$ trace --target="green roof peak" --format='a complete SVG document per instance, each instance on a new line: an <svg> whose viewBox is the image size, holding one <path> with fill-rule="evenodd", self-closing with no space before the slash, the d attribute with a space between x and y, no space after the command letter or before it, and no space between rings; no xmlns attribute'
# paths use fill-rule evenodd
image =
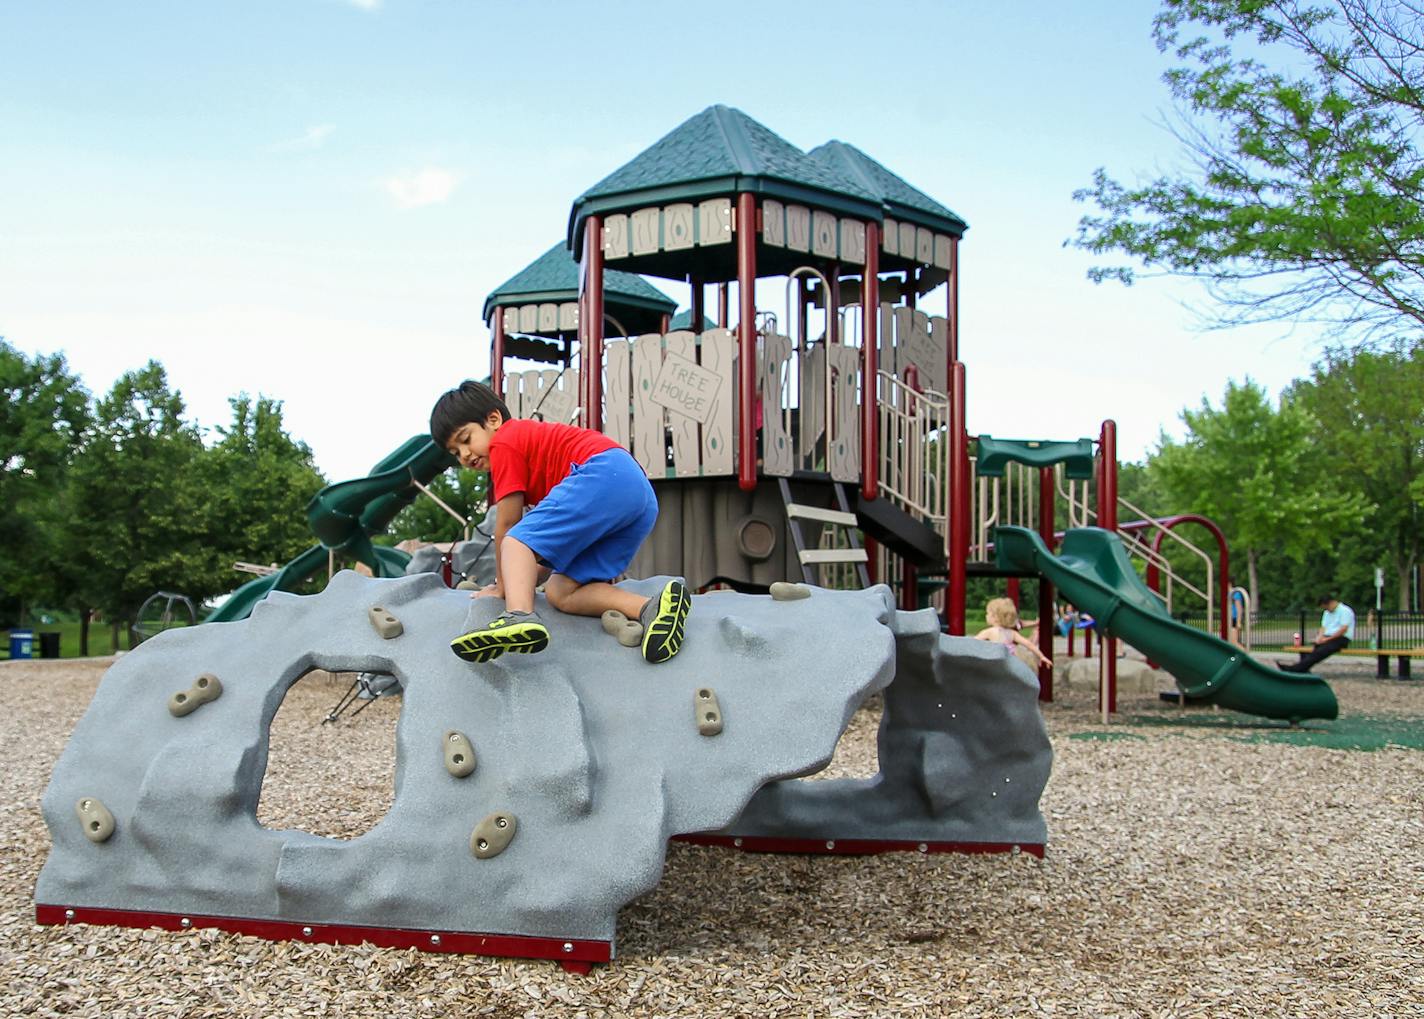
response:
<svg viewBox="0 0 1424 1019"><path fill-rule="evenodd" d="M874 194L884 207L886 215L892 218L909 220L934 229L960 236L968 227L961 217L914 187L880 163L856 147L844 142L833 140L811 150L809 158L826 166L834 168L843 175L853 179L864 189Z"/></svg>
<svg viewBox="0 0 1424 1019"><path fill-rule="evenodd" d="M487 322L494 307L540 301L551 302L576 300L578 293L578 267L565 245L561 241L490 293L484 304L483 317ZM605 301L611 314L616 314L615 306L625 305L669 315L676 309L677 303L636 274L606 268L604 275Z"/></svg>

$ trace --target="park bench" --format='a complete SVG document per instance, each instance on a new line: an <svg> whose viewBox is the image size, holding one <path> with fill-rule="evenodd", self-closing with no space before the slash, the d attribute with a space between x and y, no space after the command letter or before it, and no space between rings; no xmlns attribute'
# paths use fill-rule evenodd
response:
<svg viewBox="0 0 1424 1019"><path fill-rule="evenodd" d="M1411 679L1410 660L1416 658L1424 658L1424 647L1406 648L1365 648L1349 647L1336 654L1357 657L1377 657L1377 678L1389 678L1388 658L1393 655L1398 658L1397 673L1399 679ZM1288 645L1281 648L1285 652L1296 652L1302 657L1313 648L1299 645Z"/></svg>

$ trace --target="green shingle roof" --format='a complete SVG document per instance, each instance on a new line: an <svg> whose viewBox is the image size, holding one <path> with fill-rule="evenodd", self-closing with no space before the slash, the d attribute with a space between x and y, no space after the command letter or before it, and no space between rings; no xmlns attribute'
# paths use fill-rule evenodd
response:
<svg viewBox="0 0 1424 1019"><path fill-rule="evenodd" d="M855 180L863 189L875 194L883 204L886 214L892 218L909 221L958 236L968 227L961 217L914 187L859 149L849 144L832 140L809 152L809 158Z"/></svg>
<svg viewBox="0 0 1424 1019"><path fill-rule="evenodd" d="M562 242L555 245L532 263L491 292L484 303L483 317L487 322L494 307L541 302L560 302L576 300L578 295L578 266ZM620 310L650 311L659 315L672 313L676 308L675 302L636 274L605 268L604 277L605 307L610 314L620 317Z"/></svg>
<svg viewBox="0 0 1424 1019"><path fill-rule="evenodd" d="M581 251L583 221L591 214L633 210L647 205L696 200L747 191L799 202L864 218L879 219L881 196L833 164L814 159L743 112L716 104L686 121L629 162L594 185L575 200L570 217L569 248Z"/></svg>
<svg viewBox="0 0 1424 1019"><path fill-rule="evenodd" d="M669 330L685 330L692 329L693 318L691 309L684 309L671 318ZM702 332L717 328L716 321L704 315L702 327L693 331Z"/></svg>

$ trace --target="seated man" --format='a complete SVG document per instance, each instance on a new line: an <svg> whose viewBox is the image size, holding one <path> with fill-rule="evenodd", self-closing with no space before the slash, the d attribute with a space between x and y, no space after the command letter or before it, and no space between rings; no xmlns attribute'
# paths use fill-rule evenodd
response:
<svg viewBox="0 0 1424 1019"><path fill-rule="evenodd" d="M1312 666L1349 646L1354 634L1355 616L1351 608L1338 600L1333 594L1326 594L1318 602L1324 609L1312 651L1302 654L1298 663L1276 661L1276 665L1282 672L1308 673Z"/></svg>

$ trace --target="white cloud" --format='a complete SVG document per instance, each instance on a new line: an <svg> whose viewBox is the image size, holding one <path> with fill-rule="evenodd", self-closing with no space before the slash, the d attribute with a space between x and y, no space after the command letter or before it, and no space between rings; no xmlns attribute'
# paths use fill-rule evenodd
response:
<svg viewBox="0 0 1424 1019"><path fill-rule="evenodd" d="M457 178L451 171L438 168L428 168L391 177L384 182L384 187L399 208L408 209L443 202L450 198L457 184Z"/></svg>
<svg viewBox="0 0 1424 1019"><path fill-rule="evenodd" d="M320 148L334 131L335 127L331 124L322 124L308 127L304 133L300 136L275 143L269 147L269 151L308 151Z"/></svg>
<svg viewBox="0 0 1424 1019"><path fill-rule="evenodd" d="M377 9L381 6L382 0L346 0L350 5L360 9L369 11Z"/></svg>

